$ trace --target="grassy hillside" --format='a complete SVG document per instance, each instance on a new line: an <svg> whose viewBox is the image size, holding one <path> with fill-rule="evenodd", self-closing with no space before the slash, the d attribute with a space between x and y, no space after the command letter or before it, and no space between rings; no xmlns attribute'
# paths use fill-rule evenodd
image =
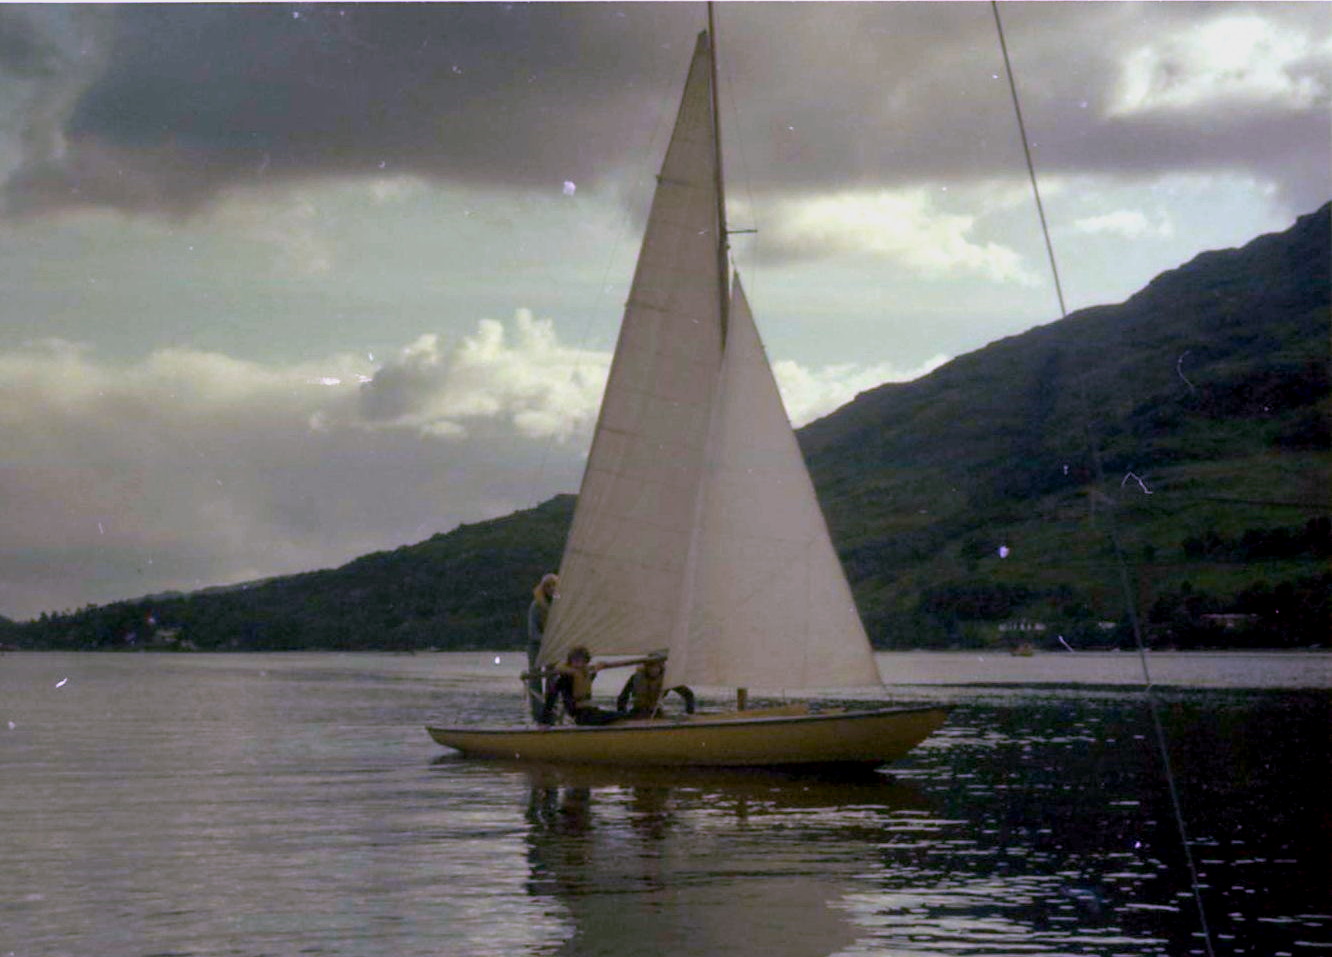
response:
<svg viewBox="0 0 1332 957"><path fill-rule="evenodd" d="M801 442L870 635L882 648L1002 644L1016 635L1053 645L1059 635L1082 646L1126 641L1126 579L1152 641L1176 646L1327 643L1332 457L1329 447L1329 206L1281 234L1260 237L1239 250L1209 252L1161 276L1125 303L1088 309L965 355L913 383L883 385L800 432ZM124 602L12 627L10 639L28 647L338 648L517 647L528 594L540 573L556 566L572 511L573 496L561 496L533 510L454 530L416 545L363 557L339 569L275 579L245 587ZM1046 626L1042 632L1000 631L1001 625L1025 621Z"/></svg>
<svg viewBox="0 0 1332 957"><path fill-rule="evenodd" d="M1217 610L1230 610L1247 587L1305 580L1326 568L1326 542L1268 555L1188 551L1185 543L1208 532L1228 537L1296 528L1329 513L1328 396L1329 320L1329 207L1325 207L1282 234L1261 237L1239 250L1207 253L1164 275L1122 305L1092 308L964 356L915 383L883 386L801 432L802 442L868 624L879 640L889 644L970 643L996 637L996 621L1026 617L1092 638L1096 621L1122 621L1126 611L1113 541L1117 537L1145 612L1184 587L1206 593ZM950 614L949 600L970 591L994 595L985 616ZM1157 628L1161 640L1183 641L1187 636ZM1281 642L1312 640L1323 628Z"/></svg>

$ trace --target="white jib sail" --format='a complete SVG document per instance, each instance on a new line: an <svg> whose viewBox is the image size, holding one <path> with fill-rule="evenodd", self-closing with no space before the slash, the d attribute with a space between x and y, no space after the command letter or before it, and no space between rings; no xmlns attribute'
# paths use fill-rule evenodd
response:
<svg viewBox="0 0 1332 957"><path fill-rule="evenodd" d="M738 278L734 285L722 371L704 475L687 639L671 648L667 681L775 690L879 685L880 675L779 392Z"/></svg>

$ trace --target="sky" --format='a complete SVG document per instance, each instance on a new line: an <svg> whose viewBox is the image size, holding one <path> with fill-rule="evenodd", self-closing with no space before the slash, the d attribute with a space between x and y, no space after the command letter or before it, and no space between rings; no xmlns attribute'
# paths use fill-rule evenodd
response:
<svg viewBox="0 0 1332 957"><path fill-rule="evenodd" d="M650 196L704 8L694 3L0 5L0 615L18 619L171 590L188 590L328 567L576 491ZM1060 317L989 3L719 3L717 17L728 206L734 255L795 425L804 425L883 381L907 381L990 342ZM1125 300L1163 270L1288 226L1332 197L1332 8L1326 3L1108 3L1001 3L1000 12L1068 309Z"/></svg>

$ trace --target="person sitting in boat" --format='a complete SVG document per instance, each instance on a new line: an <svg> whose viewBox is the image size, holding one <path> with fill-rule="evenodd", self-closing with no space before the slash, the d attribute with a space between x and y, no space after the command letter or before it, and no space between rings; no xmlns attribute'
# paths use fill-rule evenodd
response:
<svg viewBox="0 0 1332 957"><path fill-rule="evenodd" d="M533 591L533 598L528 611L528 637L527 648L528 670L527 687L532 719L540 722L545 709L542 678L537 672L536 663L552 602L557 596L558 576L552 572L543 576Z"/></svg>
<svg viewBox="0 0 1332 957"><path fill-rule="evenodd" d="M555 709L557 703L562 701L566 711L577 725L601 725L616 721L620 716L617 712L603 710L591 703L592 683L597 672L613 664L592 664L589 650L582 646L576 646L569 651L565 662L555 666L553 670L555 677L546 695L540 723L547 725L554 723Z"/></svg>
<svg viewBox="0 0 1332 957"><path fill-rule="evenodd" d="M695 707L695 695L689 687L682 684L669 689L663 689L665 666L664 658L653 657L644 662L626 682L617 699L617 710L632 718L647 718L658 714L661 700L667 692L674 692L682 698L686 713L693 714ZM632 708L628 707L632 699Z"/></svg>

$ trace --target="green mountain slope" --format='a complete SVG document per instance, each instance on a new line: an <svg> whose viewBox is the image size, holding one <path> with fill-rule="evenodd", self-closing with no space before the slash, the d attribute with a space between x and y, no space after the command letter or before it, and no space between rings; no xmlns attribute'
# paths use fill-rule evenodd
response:
<svg viewBox="0 0 1332 957"><path fill-rule="evenodd" d="M990 618L1028 617L1070 624L1121 618L1125 608L1109 532L1115 530L1131 563L1144 609L1185 584L1213 595L1218 609L1261 580L1290 581L1319 572L1315 546L1289 558L1197 562L1184 543L1209 531L1223 535L1299 526L1328 513L1329 206L1282 234L1261 237L1239 250L1207 253L1162 276L1122 305L1092 308L962 357L915 384L883 386L803 431L802 442L871 630L894 644L981 639L988 629L965 629L944 610L949 598L988 585L994 594Z"/></svg>
<svg viewBox="0 0 1332 957"><path fill-rule="evenodd" d="M1283 233L1260 237L1241 249L1204 253L1119 305L1090 308L963 356L914 383L883 385L801 431L800 440L871 636L882 648L1001 644L1017 634L1044 644L1124 642L1128 607L1122 582L1128 579L1151 641L1177 645L1302 645L1328 641L1330 464L1328 417L1330 208L1326 206ZM26 646L107 647L186 641L199 648L516 648L530 588L542 572L555 566L572 511L572 496L561 496L535 509L452 531L416 545L363 557L341 568L262 582L248 587L127 602L16 626L17 641ZM1019 620L1043 631L1002 631Z"/></svg>

